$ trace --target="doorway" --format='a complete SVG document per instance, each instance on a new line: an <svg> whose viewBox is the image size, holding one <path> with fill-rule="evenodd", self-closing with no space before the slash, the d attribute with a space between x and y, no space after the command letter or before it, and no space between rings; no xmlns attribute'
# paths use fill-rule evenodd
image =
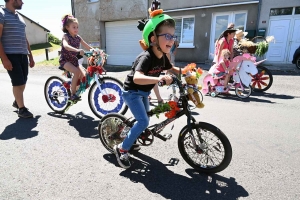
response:
<svg viewBox="0 0 300 200"><path fill-rule="evenodd" d="M267 54L266 57L269 62L290 63L291 63L295 50L300 46L300 16L291 16L289 17L271 17L270 20L269 27L268 36L274 36L275 38L275 42L273 43L269 43L269 49Z"/></svg>
<svg viewBox="0 0 300 200"><path fill-rule="evenodd" d="M246 30L247 12L248 11L238 11L234 12L227 12L217 13L213 14L212 22L210 43L209 58L213 59L215 43L218 38L223 31L226 30L229 23L233 23L235 24L235 28L244 31Z"/></svg>

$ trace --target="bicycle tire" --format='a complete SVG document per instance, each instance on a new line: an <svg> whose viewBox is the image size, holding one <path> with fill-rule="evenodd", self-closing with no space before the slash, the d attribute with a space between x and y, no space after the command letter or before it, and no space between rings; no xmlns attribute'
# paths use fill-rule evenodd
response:
<svg viewBox="0 0 300 200"><path fill-rule="evenodd" d="M235 90L236 95L240 98L243 99L247 98L251 95L252 91L252 87L251 86L245 87L247 86L243 85L243 89L240 87L236 87Z"/></svg>
<svg viewBox="0 0 300 200"><path fill-rule="evenodd" d="M256 75L252 76L251 86L254 92L263 92L267 90L272 86L273 80L273 76L270 70L265 67L261 66L257 66L258 72Z"/></svg>
<svg viewBox="0 0 300 200"><path fill-rule="evenodd" d="M54 112L62 114L64 113L66 109L70 104L70 103L68 100L69 96L68 91L64 86L63 84L64 80L62 78L55 76L50 76L45 83L44 90L44 94L46 101L48 105Z"/></svg>
<svg viewBox="0 0 300 200"><path fill-rule="evenodd" d="M295 66L296 64L297 69L300 69L300 56L298 56L296 60Z"/></svg>
<svg viewBox="0 0 300 200"><path fill-rule="evenodd" d="M109 138L109 136L117 131L118 131L118 125L127 120L128 119L124 116L120 114L116 113L112 113L108 114L101 119L98 126L98 131L100 140L103 145L109 152L113 153L113 149L114 145L116 145L122 142L125 138L116 137L116 139Z"/></svg>
<svg viewBox="0 0 300 200"><path fill-rule="evenodd" d="M106 76L102 78L101 89L104 93L101 93L96 82L96 81L93 83L89 91L88 98L88 100L89 106L93 113L100 119L104 116L110 113L115 113L124 114L128 111L128 107L125 103L122 97L122 93L123 83L119 80L113 77L107 76ZM112 96L116 99L114 100L110 100L104 99L109 95L105 95L108 94Z"/></svg>
<svg viewBox="0 0 300 200"><path fill-rule="evenodd" d="M217 173L227 168L231 161L232 157L232 148L230 143L228 139L224 133L219 129L213 125L208 123L202 122L198 122L192 125L192 133L196 139L197 147L200 147L197 152L192 146L191 141L187 141L191 137L188 130L188 126L185 126L180 132L178 139L178 147L181 155L188 164L193 168L199 172L204 173ZM217 158L217 161L220 161L218 165L213 166L216 162L212 160L218 155L222 156L221 160ZM200 131L202 143L200 143L200 139L195 131ZM194 152L190 157L188 148L189 148ZM208 132L212 133L213 138L208 137ZM221 149L225 152L222 154ZM216 153L212 151L220 151ZM208 154L212 152L212 156ZM200 158L197 158L199 154ZM201 150L202 152L198 151ZM202 145L202 147L199 146Z"/></svg>

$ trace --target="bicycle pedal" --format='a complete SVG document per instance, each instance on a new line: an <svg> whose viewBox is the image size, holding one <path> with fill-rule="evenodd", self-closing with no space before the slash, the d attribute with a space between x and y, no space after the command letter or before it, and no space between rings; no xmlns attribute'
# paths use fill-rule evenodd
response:
<svg viewBox="0 0 300 200"><path fill-rule="evenodd" d="M162 136L169 140L172 138L172 134L165 134Z"/></svg>

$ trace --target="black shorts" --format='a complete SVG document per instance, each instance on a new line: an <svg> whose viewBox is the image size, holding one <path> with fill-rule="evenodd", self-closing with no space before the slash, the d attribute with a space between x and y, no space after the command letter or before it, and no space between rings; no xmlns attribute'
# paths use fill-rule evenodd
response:
<svg viewBox="0 0 300 200"><path fill-rule="evenodd" d="M26 84L28 75L28 56L24 54L7 54L7 56L11 63L13 68L12 71L7 70L11 80L13 86L20 86Z"/></svg>

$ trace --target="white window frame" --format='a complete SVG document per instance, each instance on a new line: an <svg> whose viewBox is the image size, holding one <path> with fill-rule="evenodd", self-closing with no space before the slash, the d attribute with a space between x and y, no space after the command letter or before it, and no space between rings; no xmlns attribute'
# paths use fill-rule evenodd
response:
<svg viewBox="0 0 300 200"><path fill-rule="evenodd" d="M214 37L213 33L215 32L216 24L215 25L215 20L217 16L227 15L229 16L228 21L228 23L235 22L235 16L236 14L240 14L244 13L246 14L245 19L244 26L244 30L246 30L247 29L246 24L247 26L248 11L246 10L238 10L240 11L228 12L221 12L213 13L211 25L211 34L210 39L209 54L209 58L213 59L213 53L215 49L214 46L215 44ZM236 26L235 28L237 28Z"/></svg>
<svg viewBox="0 0 300 200"><path fill-rule="evenodd" d="M195 27L196 23L195 19L195 15L186 15L182 16L172 16L173 19L181 19L181 32L180 30L181 36L179 37L182 38L182 34L183 32L182 27L183 29L183 19L186 18L194 18L194 28L193 32L194 30L193 37L193 43L183 43L181 42L182 40L180 41L178 49L179 48L195 48L194 44L195 38Z"/></svg>
<svg viewBox="0 0 300 200"><path fill-rule="evenodd" d="M98 0L87 0L87 3L94 3L100 1Z"/></svg>

